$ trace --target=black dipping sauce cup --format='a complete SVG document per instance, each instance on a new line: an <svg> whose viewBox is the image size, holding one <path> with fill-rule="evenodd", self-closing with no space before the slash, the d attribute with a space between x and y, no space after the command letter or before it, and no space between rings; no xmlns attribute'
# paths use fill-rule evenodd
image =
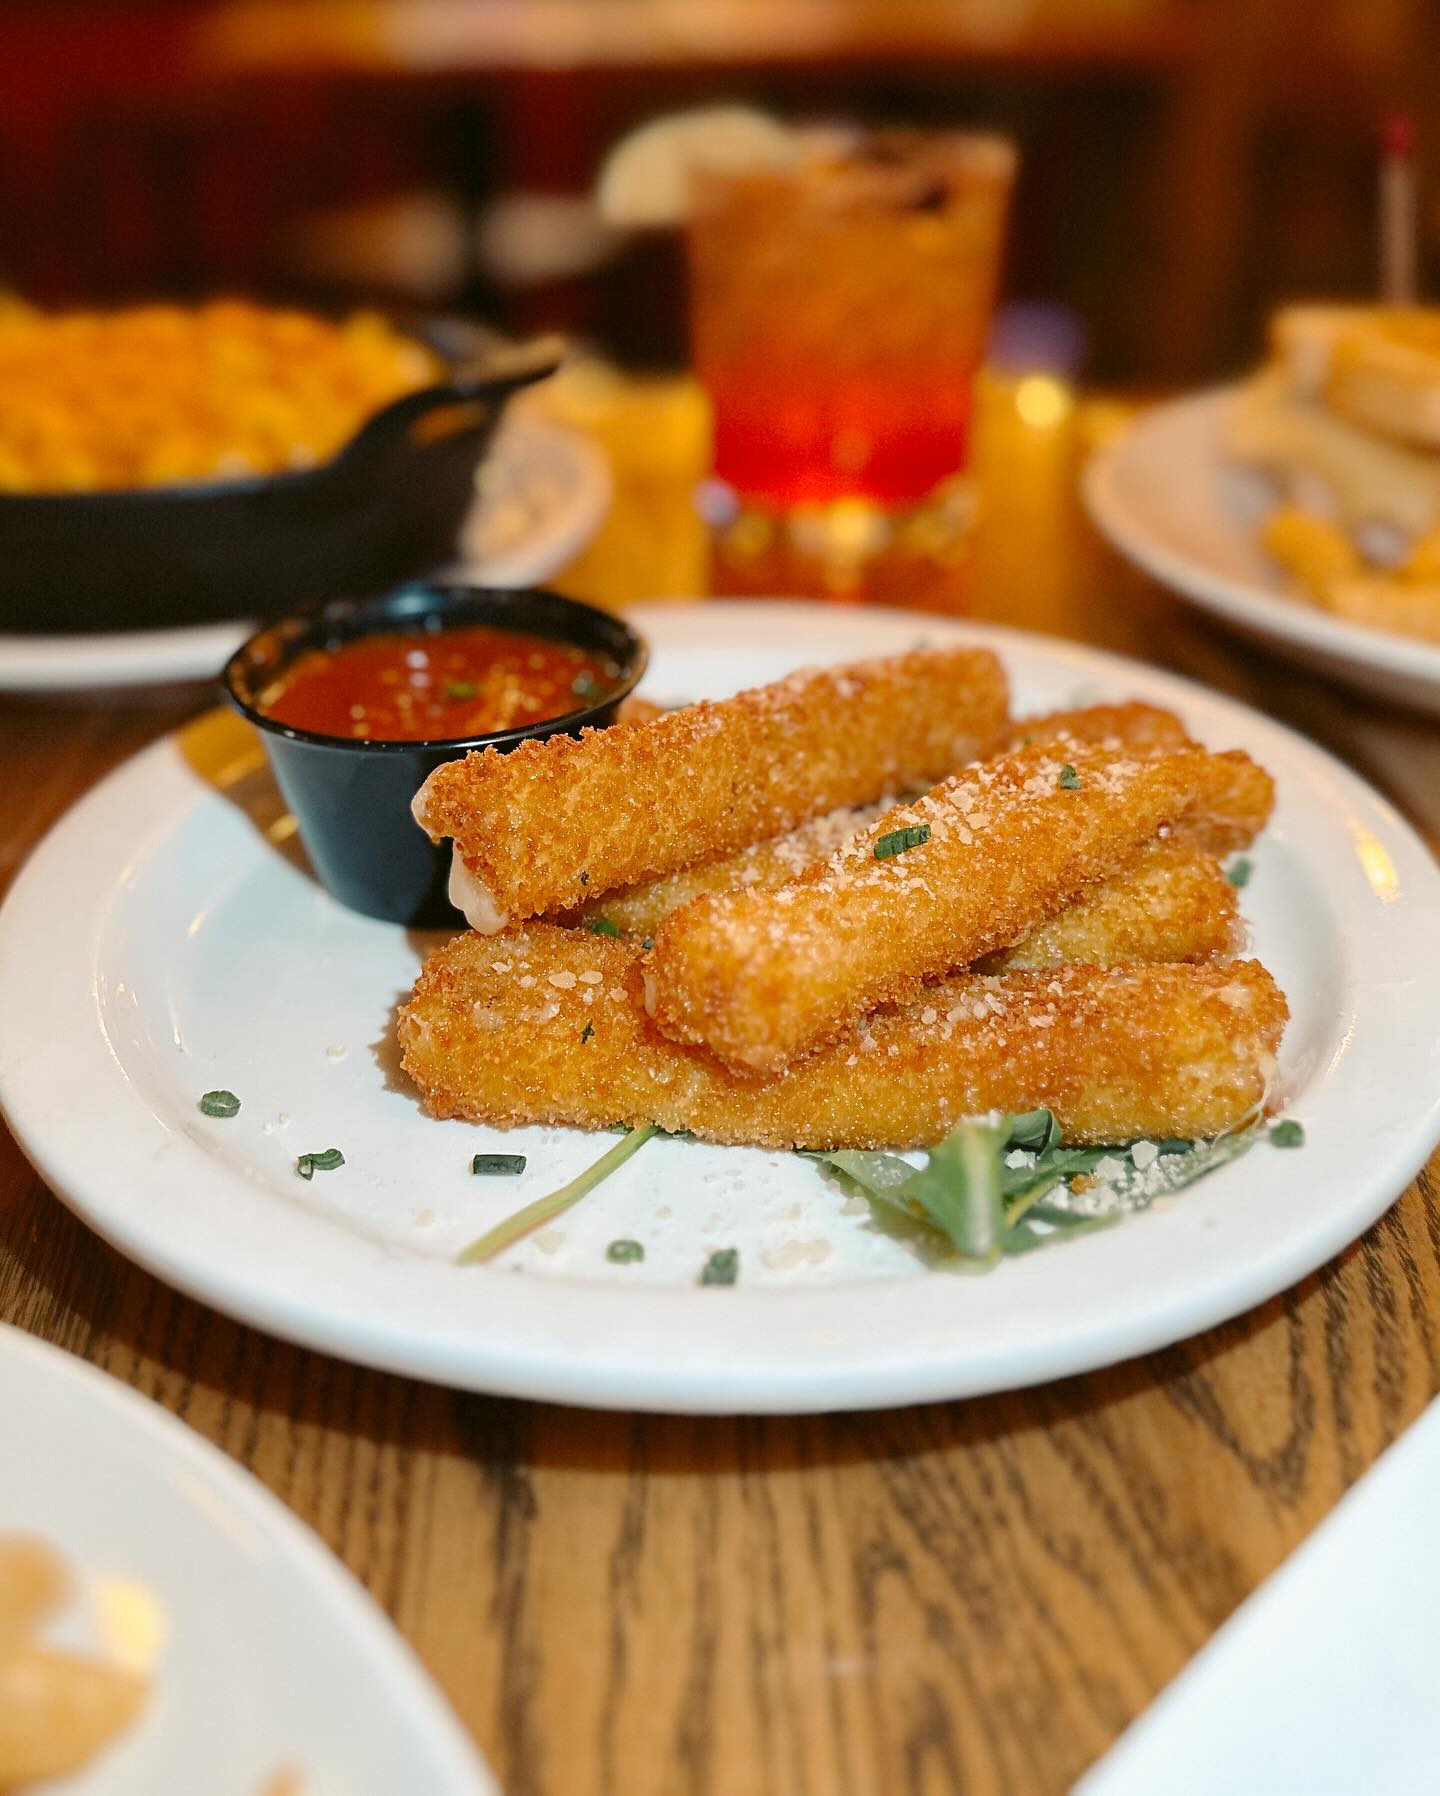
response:
<svg viewBox="0 0 1440 1796"><path fill-rule="evenodd" d="M422 582L370 599L334 602L312 616L281 619L261 629L234 654L222 672L227 699L261 732L273 774L298 826L311 865L327 892L355 911L390 921L421 926L464 924L447 897L451 844L433 845L410 813L414 796L432 770L473 750L492 747L504 753L524 741L608 725L645 670L648 654L643 640L618 617L542 589L496 590ZM354 739L316 733L278 722L258 708L263 695L304 653L335 649L374 633L411 632L424 636L474 624L525 633L604 654L620 671L598 703L520 728L460 739L408 741Z"/></svg>

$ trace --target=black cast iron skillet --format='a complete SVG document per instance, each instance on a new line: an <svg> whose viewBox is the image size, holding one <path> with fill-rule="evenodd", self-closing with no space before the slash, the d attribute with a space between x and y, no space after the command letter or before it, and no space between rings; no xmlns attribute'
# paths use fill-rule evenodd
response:
<svg viewBox="0 0 1440 1796"><path fill-rule="evenodd" d="M150 629L310 609L330 599L378 593L452 560L462 522L475 497L475 475L510 393L553 372L560 357L551 346L499 348L492 334L459 321L438 320L411 332L446 362L447 376L434 386L405 395L373 415L334 458L312 469L238 480L94 493L0 494L0 633L43 634Z"/></svg>

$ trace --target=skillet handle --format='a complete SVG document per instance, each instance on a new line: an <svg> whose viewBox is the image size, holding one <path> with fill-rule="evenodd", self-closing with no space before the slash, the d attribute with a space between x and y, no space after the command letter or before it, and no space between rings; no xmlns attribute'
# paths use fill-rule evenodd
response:
<svg viewBox="0 0 1440 1796"><path fill-rule="evenodd" d="M385 458L413 433L422 420L443 408L457 409L463 416L445 429L437 418L435 435L443 438L462 428L477 428L495 415L512 393L549 377L560 367L566 349L559 339L547 336L527 345L490 354L472 364L454 366L443 381L402 396L371 416L335 459L337 464L351 465Z"/></svg>

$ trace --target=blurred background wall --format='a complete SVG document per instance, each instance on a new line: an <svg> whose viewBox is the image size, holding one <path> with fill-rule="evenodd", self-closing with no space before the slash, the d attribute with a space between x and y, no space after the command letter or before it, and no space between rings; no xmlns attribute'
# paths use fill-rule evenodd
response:
<svg viewBox="0 0 1440 1796"><path fill-rule="evenodd" d="M683 356L680 259L668 239L619 239L606 232L589 201L594 175L609 146L630 127L667 109L738 98L792 116L998 127L1017 137L1024 155L1005 290L1010 300L1043 302L1084 332L1087 373L1097 380L1146 384L1203 378L1241 363L1258 348L1265 311L1283 296L1363 296L1375 286L1376 128L1396 109L1417 120L1422 171L1437 160L1424 128L1440 79L1440 7L1420 0L0 0L0 283L29 299L70 303L242 290L266 298L475 310L514 330L559 324L635 363L665 364ZM1432 198L1423 215L1422 272L1440 273L1440 211Z"/></svg>

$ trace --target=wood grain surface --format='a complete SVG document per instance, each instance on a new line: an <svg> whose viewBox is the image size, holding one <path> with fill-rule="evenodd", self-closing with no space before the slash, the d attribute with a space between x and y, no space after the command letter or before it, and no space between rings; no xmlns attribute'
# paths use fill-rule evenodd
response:
<svg viewBox="0 0 1440 1796"><path fill-rule="evenodd" d="M1238 1321L1141 1361L1028 1392L885 1413L800 1419L704 1420L600 1414L463 1395L357 1369L274 1342L179 1296L113 1254L62 1208L0 1131L0 1317L85 1357L163 1404L260 1475L364 1581L418 1650L514 1796L937 1796L1063 1791L1413 1419L1440 1384L1440 1203L1426 1174L1372 1231L1319 1274ZM1104 642L1213 682L1310 732L1380 785L1435 841L1440 820L1440 731L1318 684L1207 629L1107 557L1078 516L1072 476L1082 432L1074 419L1045 433L1002 417L986 435L987 517L975 554L976 611ZM0 700L0 883L69 802L111 766L209 701L196 692L130 702ZM627 519L622 505L586 572L641 552ZM647 588L638 563L622 571L632 591Z"/></svg>

